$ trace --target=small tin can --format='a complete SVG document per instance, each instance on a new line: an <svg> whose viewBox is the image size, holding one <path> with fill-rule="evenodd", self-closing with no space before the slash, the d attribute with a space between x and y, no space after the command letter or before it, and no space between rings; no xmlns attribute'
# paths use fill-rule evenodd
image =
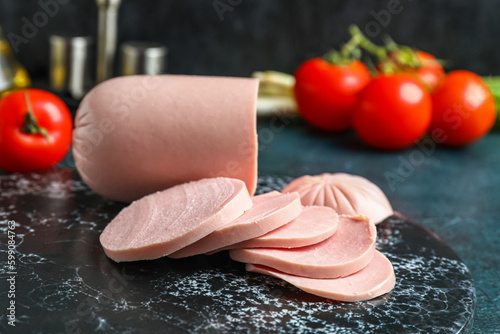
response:
<svg viewBox="0 0 500 334"><path fill-rule="evenodd" d="M88 36L75 36L58 34L50 36L50 86L52 90L59 92L65 92L70 94L73 98L78 99L82 98L92 85L91 72L92 74L92 57L93 39Z"/></svg>
<svg viewBox="0 0 500 334"><path fill-rule="evenodd" d="M122 43L120 48L121 56L121 75L128 75L143 74L152 75L161 74L165 72L168 49L163 45L158 43L141 41L127 41Z"/></svg>

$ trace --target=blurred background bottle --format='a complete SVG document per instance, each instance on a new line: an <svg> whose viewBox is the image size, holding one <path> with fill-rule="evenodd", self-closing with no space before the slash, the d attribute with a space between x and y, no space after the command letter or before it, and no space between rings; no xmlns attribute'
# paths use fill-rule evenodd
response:
<svg viewBox="0 0 500 334"><path fill-rule="evenodd" d="M0 98L14 90L25 88L30 86L31 80L26 70L15 58L9 44L2 31L0 26Z"/></svg>

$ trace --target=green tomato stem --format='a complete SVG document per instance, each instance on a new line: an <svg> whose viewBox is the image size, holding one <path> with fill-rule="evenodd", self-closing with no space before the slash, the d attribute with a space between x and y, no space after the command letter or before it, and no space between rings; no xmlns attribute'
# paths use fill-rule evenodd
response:
<svg viewBox="0 0 500 334"><path fill-rule="evenodd" d="M30 134L42 134L48 142L50 140L50 136L48 132L45 128L39 126L36 117L34 116L30 101L28 95L28 93L25 89L24 94L27 111L22 129L22 132Z"/></svg>
<svg viewBox="0 0 500 334"><path fill-rule="evenodd" d="M378 46L373 43L365 37L359 28L355 25L351 25L349 28L352 37L357 40L359 47L360 45L363 49L377 57L381 61L385 60L388 56L387 49L384 47Z"/></svg>
<svg viewBox="0 0 500 334"><path fill-rule="evenodd" d="M359 40L360 40L359 36L352 36L350 40L342 46L341 51L333 50L324 55L323 59L332 64L339 65L349 65L352 61L361 59L361 51L359 47Z"/></svg>
<svg viewBox="0 0 500 334"><path fill-rule="evenodd" d="M342 48L340 52L341 56L352 61L352 59L358 59L360 58L359 39L355 37L352 37Z"/></svg>

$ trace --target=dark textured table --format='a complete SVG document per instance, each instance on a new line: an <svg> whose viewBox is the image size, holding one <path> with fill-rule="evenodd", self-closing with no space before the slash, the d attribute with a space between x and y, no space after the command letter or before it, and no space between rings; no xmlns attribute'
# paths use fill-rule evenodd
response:
<svg viewBox="0 0 500 334"><path fill-rule="evenodd" d="M296 117L275 117L259 120L260 149L259 156L259 172L265 174L284 174L296 176L326 172L344 172L361 175L371 180L382 188L397 211L401 212L437 233L461 258L471 271L477 291L477 305L473 333L500 333L500 132L493 132L480 141L462 149L453 149L433 146L426 141L422 148L417 146L404 151L392 152L377 151L362 145L353 133L334 134L322 133L311 128Z"/></svg>
<svg viewBox="0 0 500 334"><path fill-rule="evenodd" d="M285 175L293 177L305 174L317 174L325 172L346 172L365 176L377 184L386 192L395 209L431 229L447 242L465 262L474 277L477 290L477 307L473 333L495 333L500 319L498 278L500 273L497 254L500 235L496 227L495 214L499 213L500 177L494 162L500 162L500 135L493 133L483 140L464 149L454 150L433 146L430 142L399 152L383 152L372 150L361 144L353 133L331 135L314 130L295 117L275 117L259 119L259 174L264 175ZM34 196L30 193L15 195L7 208L21 208L14 219L27 220L21 217L46 217L33 227L37 238L23 239L23 247L37 247L36 239L42 244L47 236L43 229L37 230L41 225L46 224L45 229L53 225L58 234L48 235L49 239L60 240L54 246L67 248L70 244L61 241L80 238L81 243L67 249L88 255L78 259L82 272L78 271L75 279L64 277L75 264L64 262L68 258L65 253L58 260L57 253L49 249L42 257L57 263L63 260L66 269L57 274L52 265L44 265L45 271L36 273L34 279L53 276L54 280L54 294L34 294L29 297L35 301L40 298L38 305L59 305L57 311L69 317L65 323L74 327L71 318L81 294L93 296L95 286L106 284L106 279L113 278L113 268L102 254L102 250L94 242L97 234L109 219L121 207L90 194L80 181L71 181L72 192L82 200L55 200L44 202L43 193ZM62 279L70 283L69 290L74 292L74 301L69 294L60 294L60 285L55 282ZM51 328L51 321L61 322L58 317L51 317L47 308L47 316L40 322L41 328ZM133 312L135 302L144 296L136 294L129 299L123 299L133 304L119 306ZM215 270L227 268L226 258L215 258ZM106 331L107 322L96 316L99 321L97 325L90 322L91 327ZM141 272L149 269L148 265L126 267ZM75 167L69 155L60 166ZM197 260L212 271L214 263L206 263L205 257ZM261 291L265 296L273 281L267 281ZM22 314L29 314L27 303L19 306ZM448 306L446 310L466 305L466 301ZM165 274L152 270L154 280ZM159 259L162 264L175 267L175 263ZM45 215L52 210L59 213L55 217ZM87 323L83 322L74 328L84 329ZM38 258L26 258L34 263L41 262ZM77 217L81 224L74 225L73 216ZM243 273L237 266L236 273L239 278ZM110 275L94 275L96 270ZM66 203L74 203L75 207L68 209ZM56 227L59 221L69 226ZM172 322L172 328L183 328ZM62 202L67 210L61 211ZM56 195L64 190L57 188ZM449 269L460 267L458 263ZM34 208L30 211L22 208ZM189 273L188 278L195 274Z"/></svg>
<svg viewBox="0 0 500 334"><path fill-rule="evenodd" d="M75 170L65 168L38 173L0 175L0 237L8 240L9 246L0 248L0 301L8 311L8 318L0 314L0 333L165 333L172 334L223 333L300 334L343 333L355 334L382 333L392 334L417 333L470 334L475 306L476 294L470 273L454 252L429 230L399 214L387 218L377 226L377 249L391 260L396 277L396 284L390 293L367 301L344 303L310 295L278 279L246 272L244 264L232 261L227 252L176 259L165 257L156 260L116 263L106 257L99 242L99 236L106 225L126 204L109 200L91 191L81 180ZM279 190L290 181L289 177L259 176L257 193ZM13 264L6 262L8 250L13 249Z"/></svg>

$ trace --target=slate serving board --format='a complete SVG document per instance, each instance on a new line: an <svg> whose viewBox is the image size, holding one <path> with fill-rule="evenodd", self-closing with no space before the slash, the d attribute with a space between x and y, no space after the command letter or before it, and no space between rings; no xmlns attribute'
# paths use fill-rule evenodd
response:
<svg viewBox="0 0 500 334"><path fill-rule="evenodd" d="M57 170L42 174L0 176L0 227L2 272L0 276L0 332L25 333L302 333L465 333L470 332L475 305L475 290L469 271L452 250L430 231L400 215L390 217L378 226L378 247L393 263L397 279L396 286L391 293L371 301L354 303L340 303L309 295L280 280L258 274L245 272L244 265L230 260L226 252L177 260L165 258L159 260L117 264L107 258L99 245L98 236L105 226L125 205L105 199L89 190L73 170ZM15 221L16 249L16 327L9 326L6 311L8 304L7 230L9 221ZM280 189L291 179L280 177L260 177L258 193Z"/></svg>

